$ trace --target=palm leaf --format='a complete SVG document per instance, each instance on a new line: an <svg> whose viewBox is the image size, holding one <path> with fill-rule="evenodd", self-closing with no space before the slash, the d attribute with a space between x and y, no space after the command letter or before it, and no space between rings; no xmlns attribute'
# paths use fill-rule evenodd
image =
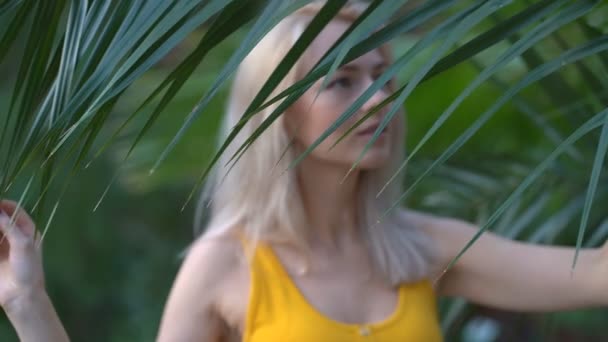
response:
<svg viewBox="0 0 608 342"><path fill-rule="evenodd" d="M471 138L473 134L479 130L491 117L502 106L506 103L516 94L524 88L561 68L570 63L594 54L598 51L602 51L608 48L608 37L600 37L568 51L557 58L540 66L528 74L495 102L490 108L480 115L478 119L452 144L446 150L415 182L408 187L408 188L387 212L399 205L400 201L407 197L412 190L420 183L425 176L429 173L438 165L442 163L451 156Z"/></svg>
<svg viewBox="0 0 608 342"><path fill-rule="evenodd" d="M517 188L507 200L491 216L486 223L482 225L474 236L448 265L444 271L447 272L473 244L489 226L493 224L497 219L512 203L519 196L538 178L565 149L565 148L593 130L601 126L608 115L608 108L594 116L574 132L567 138L541 163L534 170Z"/></svg>
<svg viewBox="0 0 608 342"><path fill-rule="evenodd" d="M575 255L573 260L572 269L574 269L578 258L579 252L583 242L583 238L587 227L592 204L594 200L596 190L598 189L599 179L601 170L604 164L604 159L608 149L608 116L604 121L601 135L599 145L597 149L595 160L593 164L593 168L585 201L583 213L578 235Z"/></svg>
<svg viewBox="0 0 608 342"><path fill-rule="evenodd" d="M424 55L426 59L396 92L354 124L336 143L381 108L394 100L389 117L393 116L406 99L424 82L435 81L473 60L480 61L487 52L495 53L501 44L510 43L501 56L480 66L480 71L422 135L406 161L414 179L401 198L416 194L415 200L438 211L475 213L474 220L481 222L478 234L466 245L452 265L486 229L496 223L496 233L533 242L552 242L573 226L574 218L581 213L576 246L597 245L605 238L608 226L605 215L593 212L593 202L606 200L605 154L608 148L608 121L606 113L606 82L601 76L608 68L607 35L586 20L600 1L540 1L534 2L482 0L463 3L437 0L422 2L409 12L393 11L408 1L385 2L376 0L304 78L273 98L268 98L308 45L338 11L345 1L329 1L262 87L220 150L213 156L196 181L195 191L242 126L261 110L278 103L278 107L230 158L233 164L270 125L317 80L333 73L338 67L386 43L397 41L406 33L423 32L417 43L403 54L368 88L310 148L289 166L294 167L319 143L359 110L370 97L391 78L401 76L416 59ZM94 149L94 160L114 142L128 125L143 117L143 122L111 180L115 180L135 148L140 145L210 53L235 32L248 30L243 41L156 160L151 170L156 170L203 113L244 56L276 22L309 1L153 1L131 0L116 2L7 0L0 4L0 63L11 65L9 79L11 88L0 130L0 196L11 186L24 186L19 202L36 199L34 207L40 213L47 198L54 200L44 230L45 234L72 179ZM473 161L465 168L454 158L502 106L513 105L535 124L539 134L544 134L556 149L544 158L545 145L525 154L529 160L506 157L484 168ZM202 25L205 31L195 48L147 95L135 111L120 119L122 124L107 138L103 135L111 126L113 108L128 88ZM486 85L488 80L503 92L439 157L424 156L423 149L448 118ZM501 76L515 60L531 70L519 81L512 82L512 75ZM554 48L561 55L551 61L537 46ZM457 303L444 323L453 321L467 304ZM545 94L544 100L525 95L535 86ZM556 191L550 186L568 178L568 188ZM67 179L58 193L48 191L62 178ZM435 183L423 189L423 181L431 179ZM592 227L591 238L584 242L588 227ZM96 149L96 140L103 138L105 143ZM143 114L157 100L149 115ZM111 182L95 207L102 202ZM551 168L551 176L540 176ZM367 38L369 30L380 27Z"/></svg>

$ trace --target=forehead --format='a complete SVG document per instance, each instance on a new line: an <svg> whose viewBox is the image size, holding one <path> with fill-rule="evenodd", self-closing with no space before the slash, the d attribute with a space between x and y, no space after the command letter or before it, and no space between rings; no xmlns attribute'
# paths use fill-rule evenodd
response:
<svg viewBox="0 0 608 342"><path fill-rule="evenodd" d="M302 75L311 70L312 68L323 56L350 26L351 22L343 20L333 20L324 28L307 49L304 53L299 63L299 74ZM383 62L387 62L378 49L375 49L367 53L348 63L348 65L355 65L364 68L368 67L371 68Z"/></svg>

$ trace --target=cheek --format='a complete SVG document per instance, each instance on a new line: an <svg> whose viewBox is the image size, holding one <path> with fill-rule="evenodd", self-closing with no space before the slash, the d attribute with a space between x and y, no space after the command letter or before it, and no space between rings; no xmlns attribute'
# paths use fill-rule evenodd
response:
<svg viewBox="0 0 608 342"><path fill-rule="evenodd" d="M300 126L295 138L298 141L306 147L312 145L331 125L335 120L335 118L320 117L316 118L310 116L307 121L303 122ZM322 141L317 149L323 149L330 146L342 134L336 131Z"/></svg>
<svg viewBox="0 0 608 342"><path fill-rule="evenodd" d="M284 117L286 128L290 136L297 142L307 147L317 140L339 117L342 111L330 103L317 99L315 103L311 104L303 101L296 102ZM321 144L324 145L340 136L343 128L341 127Z"/></svg>

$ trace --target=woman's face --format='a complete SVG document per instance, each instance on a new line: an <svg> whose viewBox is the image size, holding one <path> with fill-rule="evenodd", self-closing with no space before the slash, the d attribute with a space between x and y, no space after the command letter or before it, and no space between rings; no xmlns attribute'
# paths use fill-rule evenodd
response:
<svg viewBox="0 0 608 342"><path fill-rule="evenodd" d="M354 60L338 69L330 78L325 89L319 93L323 81L321 79L309 89L286 113L286 126L299 152L311 145L385 70L387 63L381 53L376 49ZM388 89L384 88L375 93L358 111L358 112L321 143L308 157L349 168L358 158L390 107L386 106L365 121L330 151L330 147L359 119L372 108L388 96ZM348 27L349 23L341 21L333 21L325 28L304 54L299 66L299 78L306 74ZM400 119L394 119L386 128L362 158L358 167L362 169L372 169L381 167L391 158L393 135L399 134Z"/></svg>

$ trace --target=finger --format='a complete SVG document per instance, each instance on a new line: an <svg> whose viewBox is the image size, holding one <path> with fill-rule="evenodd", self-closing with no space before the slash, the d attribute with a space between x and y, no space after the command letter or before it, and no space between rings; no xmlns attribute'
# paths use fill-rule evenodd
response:
<svg viewBox="0 0 608 342"><path fill-rule="evenodd" d="M40 231L34 229L34 231L32 234L28 229L24 229L19 223L14 221L10 216L1 209L0 210L0 217L4 217L5 221L4 226L9 226L9 229L16 230L17 238L23 240L18 240L26 243L32 241L37 248L40 249L42 248L42 236ZM5 240L1 230L0 233L0 242ZM16 241L11 242L15 243Z"/></svg>
<svg viewBox="0 0 608 342"><path fill-rule="evenodd" d="M18 245L16 244L22 245L28 242L28 237L20 230L16 224L11 222L10 217L4 213L0 213L0 232L4 235L1 239L7 239L10 245Z"/></svg>
<svg viewBox="0 0 608 342"><path fill-rule="evenodd" d="M20 229L24 233L30 237L34 237L35 231L35 224L31 218L24 209L19 206L17 202L9 200L0 200L0 212L3 211L14 220L14 221Z"/></svg>
<svg viewBox="0 0 608 342"><path fill-rule="evenodd" d="M33 221L26 211L22 207L21 208L17 202L9 200L0 200L0 210L6 213L21 227L25 228L29 232L31 227L32 234L35 229L33 229L35 225Z"/></svg>

